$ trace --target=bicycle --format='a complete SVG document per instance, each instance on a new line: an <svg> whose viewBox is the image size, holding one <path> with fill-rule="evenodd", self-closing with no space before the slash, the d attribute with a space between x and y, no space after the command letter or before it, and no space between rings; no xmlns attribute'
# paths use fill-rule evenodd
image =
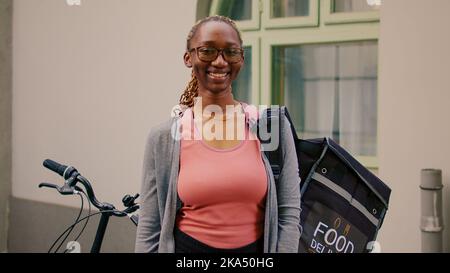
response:
<svg viewBox="0 0 450 273"><path fill-rule="evenodd" d="M65 180L64 186L60 186L53 184L44 182L39 184L39 188L44 187L53 188L63 195L71 195L78 194L81 198L81 209L74 223L70 226L57 238L48 251L49 254L53 248L62 237L66 234L65 238L61 242L54 253L57 253L76 225L85 220L86 221L81 231L76 238L75 241L81 236L91 216L101 214L101 218L98 225L95 238L91 248L90 253L99 253L100 251L106 229L110 216L123 217L128 216L137 227L138 220L138 216L132 213L139 209L139 205L134 202L139 197L139 193L133 196L125 195L122 200L123 204L126 208L122 211L118 210L111 204L104 202L99 202L96 197L90 182L77 171L74 167L63 165L47 158L43 163L44 167L61 175ZM88 215L80 219L84 206L84 200L82 194L84 194L88 200L89 209L88 211ZM91 204L95 206L100 211L91 214ZM76 185L79 183L83 186L85 190ZM66 253L69 249L67 247L64 253Z"/></svg>

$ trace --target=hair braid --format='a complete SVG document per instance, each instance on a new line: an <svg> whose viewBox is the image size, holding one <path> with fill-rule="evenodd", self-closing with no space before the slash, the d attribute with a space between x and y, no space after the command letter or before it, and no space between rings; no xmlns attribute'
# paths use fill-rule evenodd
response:
<svg viewBox="0 0 450 273"><path fill-rule="evenodd" d="M207 17L200 20L192 27L187 37L186 50L188 51L190 48L190 44L191 40L194 36L201 25L207 22L213 21L218 22L223 22L231 26L235 30L238 35L239 40L241 45L243 44L240 32L237 27L234 21L228 17L217 15ZM188 107L192 107L194 104L194 100L198 95L198 81L193 71L192 72L191 79L188 84L180 98L179 103L183 106Z"/></svg>
<svg viewBox="0 0 450 273"><path fill-rule="evenodd" d="M180 104L188 107L192 107L194 104L194 100L198 95L198 82L196 77L192 71L192 73L191 79L189 82L186 88L180 98Z"/></svg>

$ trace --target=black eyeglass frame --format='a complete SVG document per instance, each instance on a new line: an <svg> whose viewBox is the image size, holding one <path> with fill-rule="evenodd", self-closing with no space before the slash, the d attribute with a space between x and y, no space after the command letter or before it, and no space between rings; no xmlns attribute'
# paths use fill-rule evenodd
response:
<svg viewBox="0 0 450 273"><path fill-rule="evenodd" d="M233 47L223 48L218 48L210 46L199 46L201 47L197 47L189 49L188 52L196 51L196 56L197 54L198 59L204 62L211 62L217 59L219 55L220 54L224 60L231 64L237 63L244 60L244 49L242 48ZM200 48L205 48L214 49L217 51L216 55L213 59L209 60L205 60L200 57L199 53L199 49L202 49ZM239 50L240 52L240 56L241 58L239 60L230 62L226 56L227 55L222 53L226 50L228 49Z"/></svg>

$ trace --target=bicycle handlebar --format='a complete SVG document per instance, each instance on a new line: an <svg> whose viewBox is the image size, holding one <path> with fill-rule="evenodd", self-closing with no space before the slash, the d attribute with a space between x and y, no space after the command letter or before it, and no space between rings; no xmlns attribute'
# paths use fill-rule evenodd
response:
<svg viewBox="0 0 450 273"><path fill-rule="evenodd" d="M124 197L123 202L127 208L123 211L119 211L111 204L104 202L99 202L96 197L90 182L77 171L74 167L70 166L63 165L57 162L50 159L46 159L43 163L45 167L57 173L63 177L66 181L62 187L53 184L47 183L40 183L38 187L46 187L53 188L57 189L60 194L66 195L75 193L74 190L82 191L76 185L78 182L82 184L86 190L86 193L90 202L97 208L102 211L106 210L113 211L111 214L121 217L126 216L126 214L136 211L139 207L134 201L140 194L136 194L133 198L128 195Z"/></svg>
<svg viewBox="0 0 450 273"><path fill-rule="evenodd" d="M52 160L48 159L46 159L45 161L44 159L43 165L47 168L55 172L64 177L64 172L67 168L67 166L60 164Z"/></svg>
<svg viewBox="0 0 450 273"><path fill-rule="evenodd" d="M99 202L96 197L90 183L87 179L80 175L78 175L76 179L79 182L83 185L85 189L89 199L94 206L101 210L114 210L115 208L112 204Z"/></svg>
<svg viewBox="0 0 450 273"><path fill-rule="evenodd" d="M60 187L57 185L49 183L40 183L38 187L47 187L56 189L59 193L64 195L75 194L80 194L82 203L83 199L80 192L85 193L90 203L100 210L102 216L101 216L94 241L91 249L91 253L98 253L100 250L106 229L110 216L115 216L120 217L129 216L133 222L137 227L138 221L138 216L129 214L139 209L139 205L134 202L140 194L136 194L135 196L125 195L122 200L123 203L126 208L122 211L118 210L111 204L104 202L99 202L96 197L90 182L77 171L74 167L63 165L47 158L43 163L45 167L61 175L65 180L64 185ZM80 221L76 221L76 223L70 227L72 228L63 240L60 245L65 241L72 230L74 225L75 225ZM77 183L81 183L86 191L84 191L76 185ZM53 245L68 231L66 230L55 242L52 246L49 251L53 248ZM84 229L84 226L82 231L77 238L80 236ZM59 247L54 251L57 252ZM81 208L83 208L83 203L82 204ZM90 215L86 218L89 219ZM86 220L86 226L88 220Z"/></svg>
<svg viewBox="0 0 450 273"><path fill-rule="evenodd" d="M78 172L74 167L70 166L63 165L50 159L46 159L43 163L44 167L45 167L57 173L67 180L68 179L72 176L77 176L78 174Z"/></svg>

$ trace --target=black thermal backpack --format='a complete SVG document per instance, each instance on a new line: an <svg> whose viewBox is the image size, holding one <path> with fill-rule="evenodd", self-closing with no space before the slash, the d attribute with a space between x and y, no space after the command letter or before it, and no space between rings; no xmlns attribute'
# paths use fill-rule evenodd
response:
<svg viewBox="0 0 450 273"><path fill-rule="evenodd" d="M383 222L388 206L391 189L375 175L361 164L344 149L330 138L310 139L299 139L286 106L265 109L258 121L258 134L263 148L270 140L262 139L259 133L262 126L270 131L276 128L281 132L282 128L281 117L286 116L289 121L295 144L301 181L300 187L301 195L301 206L300 225L302 229L298 253L357 253L370 252L371 246L376 240L377 234ZM283 167L281 145L277 149L264 151L269 160L277 183L280 172Z"/></svg>

